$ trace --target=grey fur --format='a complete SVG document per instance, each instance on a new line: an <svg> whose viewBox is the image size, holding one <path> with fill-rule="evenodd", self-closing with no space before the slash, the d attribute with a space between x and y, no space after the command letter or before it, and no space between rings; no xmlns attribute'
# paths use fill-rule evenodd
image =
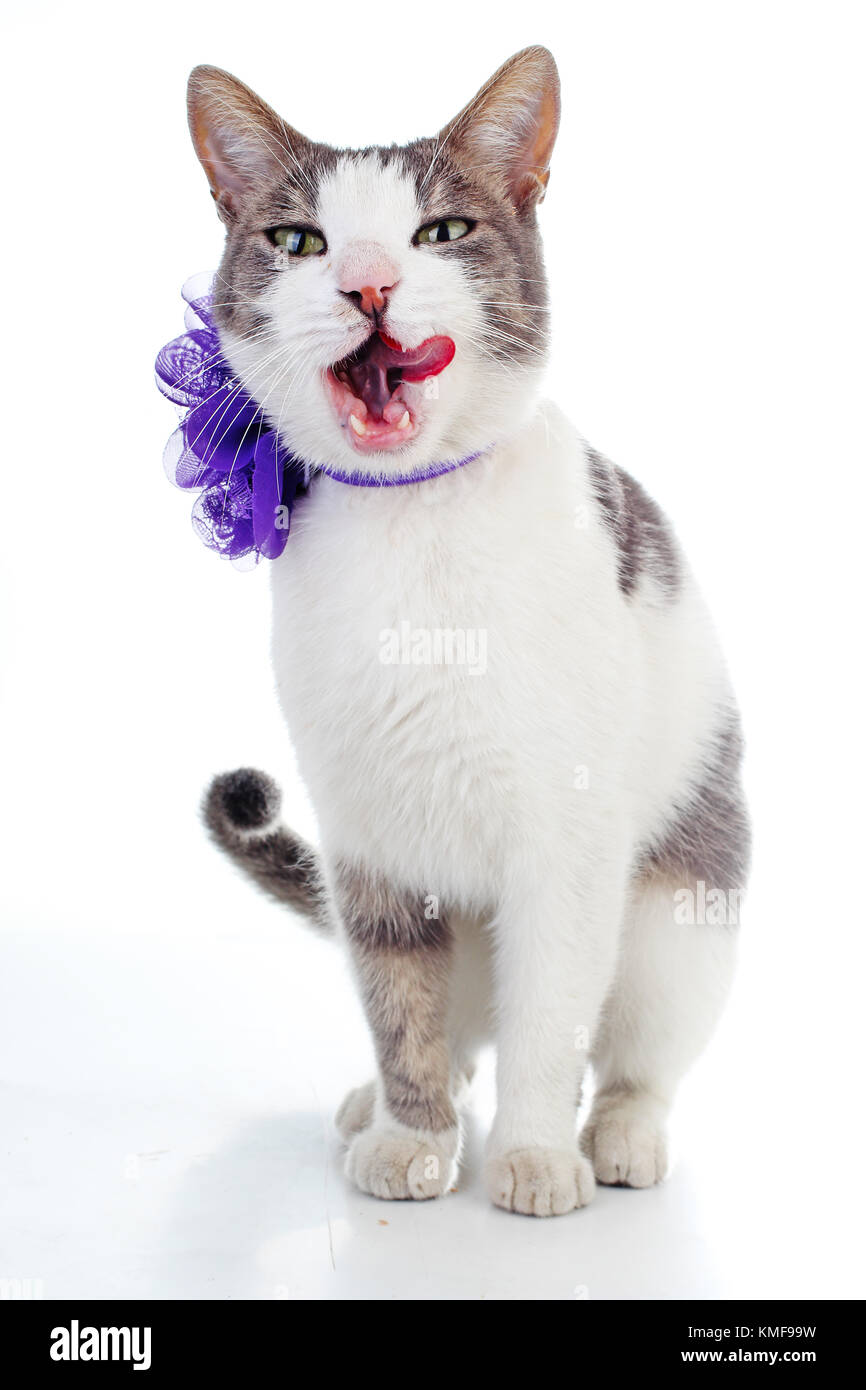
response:
<svg viewBox="0 0 866 1390"><path fill-rule="evenodd" d="M678 593L682 567L678 546L671 527L660 507L635 479L591 448L588 453L590 475L595 496L604 518L616 542L618 551L618 580L621 591L627 598L633 593L644 574L651 577L667 600L673 600Z"/></svg>
<svg viewBox="0 0 866 1390"><path fill-rule="evenodd" d="M281 799L279 788L266 774L254 769L245 768L217 776L207 791L202 808L203 818L213 840L261 887L273 898L298 910L311 919L320 930L327 933L331 930L319 859L315 850L278 821Z"/></svg>
<svg viewBox="0 0 866 1390"><path fill-rule="evenodd" d="M394 1118L411 1128L432 1132L450 1129L457 1123L451 1096L450 1055L446 1033L453 940L445 919L425 917L425 899L420 895L396 892L382 878L343 864L336 871L337 901L360 984L362 995L377 1054L387 1108Z"/></svg>
<svg viewBox="0 0 866 1390"><path fill-rule="evenodd" d="M729 710L722 719L713 745L692 795L679 806L667 830L658 842L648 846L641 862L641 869L659 871L683 884L703 880L708 888L735 894L745 889L750 864L751 834L741 779L741 765L744 746L738 713Z"/></svg>
<svg viewBox="0 0 866 1390"><path fill-rule="evenodd" d="M484 176L484 171L465 163L459 150L442 149L436 140L423 140L402 149L404 166L413 174L427 221L444 214L466 217L478 224L470 235L449 245L446 252L460 262L479 300L491 334L485 348L506 367L515 360L528 360L546 348L549 334L548 291L544 270L541 243L534 205L516 213L514 207Z"/></svg>
<svg viewBox="0 0 866 1390"><path fill-rule="evenodd" d="M394 892L381 877L339 865L336 874L337 904L359 980L383 1078L386 1104L394 1117L410 1127L435 1132L450 1128L457 1122L451 1098L450 1056L445 1033L453 936L444 917L427 918L423 895ZM323 932L331 931L331 917L318 854L278 821L281 793L270 777L254 769L241 769L216 777L205 795L203 817L214 841L272 897L303 912Z"/></svg>
<svg viewBox="0 0 866 1390"><path fill-rule="evenodd" d="M437 248L437 254L457 258L474 287L489 331L483 347L507 369L516 360L534 359L546 346L548 335L547 291L533 197L517 208L495 178L453 134L417 140L401 146L338 149L308 139L283 121L267 104L229 74L214 68L197 68L191 76L189 93L190 125L201 157L204 153L196 135L196 109L208 100L222 110L237 110L240 120L255 129L269 171L246 190L234 193L229 201L214 194L227 233L213 313L218 324L246 337L267 328L267 319L254 303L268 291L275 273L273 249L265 230L282 225L318 226L317 189L341 158L377 157L384 166L398 163L415 185L421 208L419 226L445 216L460 216L478 224L467 237Z"/></svg>

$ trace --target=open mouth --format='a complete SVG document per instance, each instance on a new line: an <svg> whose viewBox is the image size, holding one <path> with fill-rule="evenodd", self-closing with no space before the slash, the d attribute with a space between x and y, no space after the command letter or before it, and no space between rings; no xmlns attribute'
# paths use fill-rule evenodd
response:
<svg viewBox="0 0 866 1390"><path fill-rule="evenodd" d="M355 447L363 451L383 450L405 444L418 432L418 425L413 406L404 398L403 383L417 383L439 374L451 361L455 353L455 344L451 338L441 335L428 338L416 348L404 350L401 345L380 330L372 334L361 347L329 368L326 374L328 390L341 423Z"/></svg>

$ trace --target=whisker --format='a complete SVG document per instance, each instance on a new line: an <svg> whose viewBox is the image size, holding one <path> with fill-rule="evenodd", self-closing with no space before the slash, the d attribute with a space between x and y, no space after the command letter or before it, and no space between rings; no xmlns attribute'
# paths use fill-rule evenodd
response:
<svg viewBox="0 0 866 1390"><path fill-rule="evenodd" d="M247 389L244 383L239 380L222 407L214 410L205 422L195 437L186 447L195 454L194 446L209 427L215 416L220 415L205 448L205 455L201 459L202 468L198 472L198 478L209 466L208 449L210 459L214 456L219 445L225 437L235 417L234 415L215 443L214 435L226 413L242 391L249 396L257 406L259 404ZM264 368L281 350L277 349L260 364L260 369Z"/></svg>
<svg viewBox="0 0 866 1390"><path fill-rule="evenodd" d="M224 521L229 489L241 447L252 422L246 428L237 449L228 472L224 493L221 520ZM290 364L282 363L277 366L276 372L271 374L266 389L270 389L270 383L275 378L278 383L282 373ZM262 408L260 406L258 414L258 439L260 440L265 422ZM278 454L276 466L280 468L279 456Z"/></svg>

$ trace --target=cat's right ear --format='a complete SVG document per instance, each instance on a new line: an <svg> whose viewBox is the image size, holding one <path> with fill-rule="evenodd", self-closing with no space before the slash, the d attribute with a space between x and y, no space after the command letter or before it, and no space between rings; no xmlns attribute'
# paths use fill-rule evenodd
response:
<svg viewBox="0 0 866 1390"><path fill-rule="evenodd" d="M206 65L196 67L190 75L187 95L189 126L195 150L206 173L220 217L227 223L233 221L244 198L256 188L274 179L290 163L292 145L304 139L285 124L277 114L248 87L230 74L218 68Z"/></svg>

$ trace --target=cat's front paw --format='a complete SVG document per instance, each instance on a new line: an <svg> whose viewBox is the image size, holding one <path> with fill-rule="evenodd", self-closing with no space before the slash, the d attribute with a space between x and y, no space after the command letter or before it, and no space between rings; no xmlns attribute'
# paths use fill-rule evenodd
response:
<svg viewBox="0 0 866 1390"><path fill-rule="evenodd" d="M605 1097L598 1100L581 1136L581 1147L591 1160L597 1180L603 1184L646 1188L662 1181L666 1175L668 1164L665 1128L655 1106L639 1097L609 1098Z"/></svg>
<svg viewBox="0 0 866 1390"><path fill-rule="evenodd" d="M540 1217L565 1214L588 1203L594 1195L595 1185L591 1164L576 1150L560 1150L544 1148L525 1148L490 1157L485 1164L484 1175L489 1195L495 1204L509 1211Z"/></svg>
<svg viewBox="0 0 866 1390"><path fill-rule="evenodd" d="M449 1133L433 1138L412 1134L369 1127L356 1135L350 1145L346 1160L346 1174L362 1192L387 1200L424 1200L440 1196L449 1189L456 1174L457 1135Z"/></svg>

